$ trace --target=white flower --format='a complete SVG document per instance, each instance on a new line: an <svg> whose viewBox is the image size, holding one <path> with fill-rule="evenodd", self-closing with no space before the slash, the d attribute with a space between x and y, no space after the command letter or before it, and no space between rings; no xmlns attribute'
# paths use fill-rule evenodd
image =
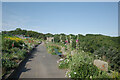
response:
<svg viewBox="0 0 120 80"><path fill-rule="evenodd" d="M59 61L56 62L59 63Z"/></svg>
<svg viewBox="0 0 120 80"><path fill-rule="evenodd" d="M23 44L22 46L24 47L26 45Z"/></svg>
<svg viewBox="0 0 120 80"><path fill-rule="evenodd" d="M94 55L97 57L99 55Z"/></svg>
<svg viewBox="0 0 120 80"><path fill-rule="evenodd" d="M69 71L66 71L66 75L68 72Z"/></svg>
<svg viewBox="0 0 120 80"><path fill-rule="evenodd" d="M64 60L62 59L61 57L60 61Z"/></svg>
<svg viewBox="0 0 120 80"><path fill-rule="evenodd" d="M76 72L73 73L76 74Z"/></svg>
<svg viewBox="0 0 120 80"><path fill-rule="evenodd" d="M67 75L64 76L67 77Z"/></svg>
<svg viewBox="0 0 120 80"><path fill-rule="evenodd" d="M71 77L69 74L69 79Z"/></svg>
<svg viewBox="0 0 120 80"><path fill-rule="evenodd" d="M92 76L89 77L92 78Z"/></svg>
<svg viewBox="0 0 120 80"><path fill-rule="evenodd" d="M69 59L66 60L69 62Z"/></svg>

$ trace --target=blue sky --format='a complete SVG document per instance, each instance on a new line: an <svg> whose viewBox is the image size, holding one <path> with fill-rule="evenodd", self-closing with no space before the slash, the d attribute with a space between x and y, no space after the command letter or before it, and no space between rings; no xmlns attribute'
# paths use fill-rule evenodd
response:
<svg viewBox="0 0 120 80"><path fill-rule="evenodd" d="M118 3L116 2L57 2L59 3L55 2L3 2L2 7L2 16L3 30L13 30L18 27L24 29L31 30L43 33L51 33L55 34L56 33L75 34L100 34L112 36L117 36L118 34Z"/></svg>

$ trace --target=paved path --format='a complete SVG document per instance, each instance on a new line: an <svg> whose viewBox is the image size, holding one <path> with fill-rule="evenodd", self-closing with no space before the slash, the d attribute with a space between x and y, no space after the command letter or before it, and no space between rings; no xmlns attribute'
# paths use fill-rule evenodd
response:
<svg viewBox="0 0 120 80"><path fill-rule="evenodd" d="M26 60L25 64L22 65L17 71L14 75L14 77L21 78L65 78L65 70L60 70L58 67L58 65L56 61L59 59L59 56L55 55L48 54L45 45L44 47L44 43L43 43L37 47L30 57Z"/></svg>

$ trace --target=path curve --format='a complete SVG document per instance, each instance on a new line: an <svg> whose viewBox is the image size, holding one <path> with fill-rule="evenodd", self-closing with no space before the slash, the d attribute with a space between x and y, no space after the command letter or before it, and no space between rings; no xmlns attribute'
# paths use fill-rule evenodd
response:
<svg viewBox="0 0 120 80"><path fill-rule="evenodd" d="M45 46L43 42L42 44L41 44L37 47L36 48L34 52L32 54L27 60L25 64L20 67L20 69L18 69L14 76L14 77L25 78L65 78L65 70L62 70L58 68L58 65L56 61L59 60L60 57L56 55L54 55L48 54Z"/></svg>

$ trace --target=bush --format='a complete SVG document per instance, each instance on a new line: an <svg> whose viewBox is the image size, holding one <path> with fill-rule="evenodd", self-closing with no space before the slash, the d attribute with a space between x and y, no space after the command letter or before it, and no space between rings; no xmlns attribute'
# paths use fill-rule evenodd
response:
<svg viewBox="0 0 120 80"><path fill-rule="evenodd" d="M92 61L93 63L93 58L91 57L87 54L83 52L82 52L78 54L75 54L72 56L72 60L69 65L69 68L70 70L67 74L68 77L73 78L95 78L104 77L104 75L107 76L107 74L106 73L101 71L94 65L93 65Z"/></svg>
<svg viewBox="0 0 120 80"><path fill-rule="evenodd" d="M117 49L111 46L109 48L103 47L100 48L94 52L95 55L99 55L97 56L100 57L105 56L105 59L102 60L109 61L109 63L111 67L112 70L115 70L120 71L119 67L120 63L120 57L119 59L120 55L120 54Z"/></svg>
<svg viewBox="0 0 120 80"><path fill-rule="evenodd" d="M2 59L2 67L6 69L7 70L9 70L16 67L17 65L17 63L8 59Z"/></svg>
<svg viewBox="0 0 120 80"><path fill-rule="evenodd" d="M69 58L67 58L59 62L59 68L61 69L65 69L69 68L69 66L71 59Z"/></svg>
<svg viewBox="0 0 120 80"><path fill-rule="evenodd" d="M19 60L23 60L25 58L26 54L27 51L24 49L19 51L16 53L16 57L17 56Z"/></svg>

